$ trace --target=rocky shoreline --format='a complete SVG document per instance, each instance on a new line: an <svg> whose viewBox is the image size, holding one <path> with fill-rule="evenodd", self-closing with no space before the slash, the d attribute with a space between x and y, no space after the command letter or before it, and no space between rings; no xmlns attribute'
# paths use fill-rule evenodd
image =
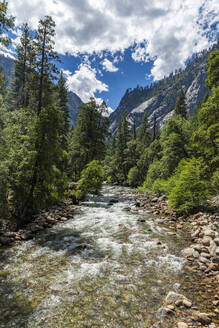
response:
<svg viewBox="0 0 219 328"><path fill-rule="evenodd" d="M177 218L174 212L169 208L165 196L159 197L148 194L134 194L134 201L130 207L126 207L125 210L130 211L137 211L144 213L151 213L156 221L166 225L172 230L168 233L173 235L183 231L191 237L191 245L183 251L186 261L187 271L196 276L198 280L202 281L202 285L206 286L205 301L211 302L211 312L200 309L193 305L191 300L180 294L170 291L164 300L163 305L158 311L156 315L158 321L150 328L159 328L172 327L174 321L175 327L179 328L198 327L204 326L210 328L215 328L219 327L219 312L218 308L219 302L219 215L215 213L214 214L200 213L187 217L183 217ZM17 231L8 231L7 228L0 230L0 247L7 247L14 243L20 242L34 238L36 234L39 234L46 229L50 228L59 222L64 222L72 218L77 208L70 199L47 210L43 210L33 218L32 222L28 224L25 228ZM114 203L113 199L109 206ZM157 246L162 248L162 244Z"/></svg>
<svg viewBox="0 0 219 328"><path fill-rule="evenodd" d="M206 292L203 296L210 303L211 312L203 312L203 308L201 311L187 298L183 295L170 291L163 302L163 306L158 310L157 315L158 321L150 328L164 328L169 327L174 322L177 328L199 327L204 326L210 328L215 328L219 327L219 239L219 214L215 213L197 213L188 217L184 216L177 218L174 212L168 207L168 203L164 196L160 197L154 197L153 195L145 194L137 198L135 202L135 206L148 212L153 214L159 222L167 224L172 230L171 234L175 234L179 232L184 232L191 237L191 245L182 251L186 259L186 269L198 278L196 279L202 281L202 287L206 286Z"/></svg>
<svg viewBox="0 0 219 328"><path fill-rule="evenodd" d="M61 203L56 206L41 211L31 219L31 223L27 224L25 228L14 231L10 231L10 228L4 224L0 232L0 246L9 246L16 242L21 242L27 240L34 239L35 235L53 226L59 222L64 222L73 217L75 211L75 207L70 199L65 201Z"/></svg>

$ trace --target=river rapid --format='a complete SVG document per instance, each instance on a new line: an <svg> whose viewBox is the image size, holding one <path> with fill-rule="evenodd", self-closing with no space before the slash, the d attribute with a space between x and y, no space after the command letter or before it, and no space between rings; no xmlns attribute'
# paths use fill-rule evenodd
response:
<svg viewBox="0 0 219 328"><path fill-rule="evenodd" d="M0 251L0 328L34 328L38 327L51 328L86 328L90 327L131 328L149 327L156 319L156 312L162 304L163 299L170 290L180 292L180 283L183 276L183 269L184 261L181 251L188 244L181 235L171 235L167 226L157 223L152 214L146 211L140 210L134 206L134 194L129 188L121 187L104 186L101 197L91 197L78 206L73 218L39 234L32 240L24 242ZM112 198L116 201L108 204ZM127 212L127 206L132 209Z"/></svg>

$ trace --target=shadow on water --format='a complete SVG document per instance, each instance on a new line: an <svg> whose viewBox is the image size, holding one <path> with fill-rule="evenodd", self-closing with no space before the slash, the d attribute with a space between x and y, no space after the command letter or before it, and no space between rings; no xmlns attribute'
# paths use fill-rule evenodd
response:
<svg viewBox="0 0 219 328"><path fill-rule="evenodd" d="M11 328L9 327L23 328L27 327L28 318L33 312L33 308L31 303L27 299L24 295L27 287L24 282L19 281L14 283L8 281L8 272L5 270L0 271L0 328ZM24 293L18 293L17 290L22 290Z"/></svg>
<svg viewBox="0 0 219 328"><path fill-rule="evenodd" d="M93 240L90 238L86 238L81 236L80 232L76 231L73 229L65 227L60 227L48 232L40 235L35 238L35 243L41 247L49 248L51 250L55 252L64 251L66 256L78 255L84 258L88 258L101 259L106 256L105 252L93 246Z"/></svg>

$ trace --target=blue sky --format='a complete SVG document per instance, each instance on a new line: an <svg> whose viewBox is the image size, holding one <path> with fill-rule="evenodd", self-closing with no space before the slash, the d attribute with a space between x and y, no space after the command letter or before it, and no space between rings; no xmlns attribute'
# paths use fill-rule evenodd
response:
<svg viewBox="0 0 219 328"><path fill-rule="evenodd" d="M129 88L135 88L137 85L144 86L151 83L154 80L151 76L151 69L153 65L153 60L146 63L140 62L135 62L131 56L132 52L131 46L130 48L126 49L123 54L119 53L115 54L114 56L105 54L105 58L112 62L116 57L122 56L121 60L118 61L114 66L118 68L118 71L113 72L107 71L102 69L103 58L96 56L91 55L88 59L86 55L84 60L84 56L75 57L70 55L60 55L62 62L59 67L65 71L73 72L73 74L80 64L85 64L89 61L89 65L96 70L96 75L97 79L103 81L108 87L108 91L96 92L95 96L104 100L111 108L115 109L118 105L121 99L125 92Z"/></svg>
<svg viewBox="0 0 219 328"><path fill-rule="evenodd" d="M144 86L160 79L179 68L184 68L187 60L195 53L207 48L219 37L219 0L109 0L10 0L8 4L9 13L16 17L16 29L13 36L13 47L15 48L19 41L23 24L27 22L33 30L37 28L39 19L46 15L51 15L56 23L56 50L61 57L62 63L60 67L64 70L69 89L79 95L83 101L88 101L91 95L98 100L103 99L113 110L117 107L122 96L127 88L133 88L137 85ZM9 56L13 56L13 49L8 51ZM7 49L0 49L0 52L7 52Z"/></svg>

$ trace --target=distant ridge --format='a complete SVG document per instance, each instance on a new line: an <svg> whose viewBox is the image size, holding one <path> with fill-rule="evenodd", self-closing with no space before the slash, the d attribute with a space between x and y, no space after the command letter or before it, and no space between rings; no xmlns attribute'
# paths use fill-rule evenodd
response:
<svg viewBox="0 0 219 328"><path fill-rule="evenodd" d="M172 114L178 93L181 88L183 89L186 95L187 104L187 108L189 115L192 115L198 103L202 101L204 96L208 91L205 85L207 67L206 65L209 54L211 50L219 49L219 41L209 50L205 50L194 56L192 60L189 62L184 70L180 69L171 74L158 82L149 87L137 87L133 89L127 89L117 108L110 116L110 130L112 134L116 133L118 122L125 110L128 110L128 120L131 127L135 123L137 128L140 124L144 113L147 112L150 125L152 125L154 114L161 128Z"/></svg>

